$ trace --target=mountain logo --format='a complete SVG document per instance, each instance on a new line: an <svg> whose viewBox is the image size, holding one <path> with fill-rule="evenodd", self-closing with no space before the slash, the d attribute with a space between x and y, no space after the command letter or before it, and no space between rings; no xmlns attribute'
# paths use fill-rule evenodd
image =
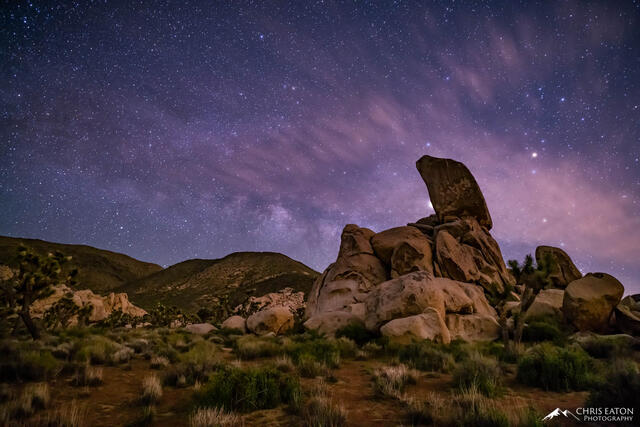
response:
<svg viewBox="0 0 640 427"><path fill-rule="evenodd" d="M562 415L567 418L569 418L569 415L578 421L581 421L577 416L570 411L568 410L561 410L560 408L556 408L542 419L542 421L546 421Z"/></svg>

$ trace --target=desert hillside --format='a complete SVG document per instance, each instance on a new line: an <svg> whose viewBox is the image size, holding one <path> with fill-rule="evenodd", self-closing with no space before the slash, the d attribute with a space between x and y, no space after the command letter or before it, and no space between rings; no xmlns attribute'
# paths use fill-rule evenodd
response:
<svg viewBox="0 0 640 427"><path fill-rule="evenodd" d="M72 256L73 261L66 268L78 268L77 289L89 289L101 295L112 291L116 288L130 282L161 270L161 266L152 263L144 262L123 254L95 248L91 246L55 243L36 239L16 238L0 236L0 265L14 266L17 250L20 245L24 245L39 254L44 254L58 251L67 256Z"/></svg>
<svg viewBox="0 0 640 427"><path fill-rule="evenodd" d="M195 311L199 308L216 305L223 301L232 307L243 302L250 296L259 296L288 287L307 294L319 273L299 262L279 253L267 252L237 252L220 259L210 260L192 259L174 265L138 280L134 280L117 289L118 292L126 292L134 303L144 308L151 308L157 301L167 305L175 305L187 311Z"/></svg>

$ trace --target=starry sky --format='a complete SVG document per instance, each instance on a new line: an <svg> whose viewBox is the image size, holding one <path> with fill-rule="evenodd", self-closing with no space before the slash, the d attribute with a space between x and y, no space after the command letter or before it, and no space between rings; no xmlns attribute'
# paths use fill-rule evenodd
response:
<svg viewBox="0 0 640 427"><path fill-rule="evenodd" d="M484 2L328 1L86 1L32 2L3 0L0 8L0 234L96 246L167 266L191 257L214 258L235 251L279 251L322 271L337 256L341 227L350 222L379 231L432 214L425 186L414 166L422 154L459 159L470 168L482 188L494 221L493 233L506 258L522 258L540 243L564 247L582 271L607 271L622 280L627 293L640 292L640 7L639 1Z"/></svg>

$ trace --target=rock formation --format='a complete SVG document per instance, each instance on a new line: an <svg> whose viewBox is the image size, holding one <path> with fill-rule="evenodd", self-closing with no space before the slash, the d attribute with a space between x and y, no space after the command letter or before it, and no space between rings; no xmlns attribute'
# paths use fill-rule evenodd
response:
<svg viewBox="0 0 640 427"><path fill-rule="evenodd" d="M220 326L224 329L231 329L236 330L244 334L247 331L246 326L246 319L238 315L234 315L226 319Z"/></svg>
<svg viewBox="0 0 640 427"><path fill-rule="evenodd" d="M274 307L259 311L248 317L246 324L248 329L252 332L258 335L265 335L271 333L278 335L290 330L294 325L294 315L288 308L280 306Z"/></svg>
<svg viewBox="0 0 640 427"><path fill-rule="evenodd" d="M540 263L543 258L550 257L554 264L550 277L555 287L564 289L570 283L581 278L582 275L566 252L559 248L548 246L537 246L535 253L536 262Z"/></svg>
<svg viewBox="0 0 640 427"><path fill-rule="evenodd" d="M640 294L633 295L630 295L622 299L615 309L615 314L616 324L622 332L636 336L640 336Z"/></svg>
<svg viewBox="0 0 640 427"><path fill-rule="evenodd" d="M562 311L566 320L580 331L602 332L608 330L611 316L614 309L619 303L624 291L623 285L612 276L604 273L589 273L582 278L571 282L567 287L564 294Z"/></svg>

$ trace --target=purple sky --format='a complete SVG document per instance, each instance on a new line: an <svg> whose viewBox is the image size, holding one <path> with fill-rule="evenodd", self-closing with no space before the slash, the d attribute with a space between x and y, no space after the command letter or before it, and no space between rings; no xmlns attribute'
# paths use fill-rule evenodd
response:
<svg viewBox="0 0 640 427"><path fill-rule="evenodd" d="M414 2L218 2L109 2L55 5L20 1L2 5L0 36L0 234L96 246L166 265L194 257L211 258L242 250L280 251L321 271L336 257L343 224L354 223L379 231L429 215L428 194L414 163L423 154L457 159L470 167L484 193L505 258L522 258L539 244L563 246L583 272L606 271L621 279L627 293L640 292L640 11L638 2L547 2L437 3L428 7Z"/></svg>

